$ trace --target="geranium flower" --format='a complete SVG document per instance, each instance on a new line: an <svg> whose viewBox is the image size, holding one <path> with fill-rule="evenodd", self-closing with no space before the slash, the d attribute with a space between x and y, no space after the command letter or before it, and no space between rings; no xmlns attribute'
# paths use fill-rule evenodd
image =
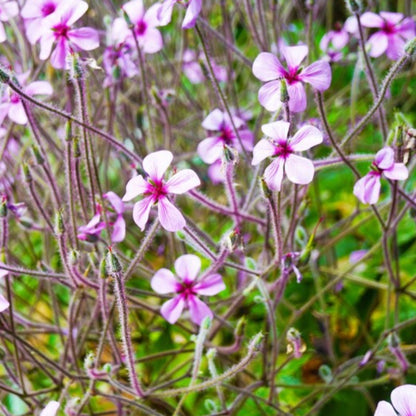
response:
<svg viewBox="0 0 416 416"><path fill-rule="evenodd" d="M200 83L206 80L206 78L204 74L199 61L205 61L205 57L202 53L198 57L195 51L188 49L184 51L182 61L183 62L182 66L183 72L187 77L191 83L196 84ZM223 66L219 65L213 60L210 61L215 77L218 81L223 82L227 81L227 70Z"/></svg>
<svg viewBox="0 0 416 416"><path fill-rule="evenodd" d="M271 190L280 191L284 173L285 172L289 180L296 184L307 184L312 181L314 174L314 167L311 161L301 156L295 155L295 152L304 151L323 142L323 138L322 134L316 127L309 125L303 126L293 137L289 138L288 135L290 123L283 121L277 121L262 126L262 132L273 140L261 139L253 149L253 156L252 165L257 165L263 160L269 157L274 157L272 163L265 169L264 178L267 185Z"/></svg>
<svg viewBox="0 0 416 416"><path fill-rule="evenodd" d="M59 402L55 401L52 401L47 404L47 405L42 411L39 416L56 416L56 414L60 405Z"/></svg>
<svg viewBox="0 0 416 416"><path fill-rule="evenodd" d="M158 217L161 224L167 231L177 231L182 229L186 223L184 218L180 211L170 202L168 194L182 194L195 187L200 185L200 181L196 173L190 169L185 169L172 176L169 180L165 181L164 178L165 173L174 158L170 151L162 150L147 155L143 160L143 169L148 175L145 180L142 175L136 176L129 180L126 186L126 193L122 199L124 201L129 201L139 195L144 195L143 199L135 204L133 210L133 218L135 222L140 228L143 231L148 220L151 208L156 203L158 207Z"/></svg>
<svg viewBox="0 0 416 416"><path fill-rule="evenodd" d="M341 50L346 46L349 40L349 35L347 30L341 25L337 24L334 30L327 32L322 38L320 42L320 49L325 52L330 61L334 62L338 61L342 58L342 54Z"/></svg>
<svg viewBox="0 0 416 416"><path fill-rule="evenodd" d="M187 9L184 19L182 23L182 29L186 29L193 28L195 25L202 8L202 0L189 0L186 5ZM158 13L158 17L161 26L167 25L171 20L173 7L180 0L165 0L160 6Z"/></svg>
<svg viewBox="0 0 416 416"><path fill-rule="evenodd" d="M405 43L416 35L415 28L415 23L412 18L405 18L403 14L399 13L386 12L382 11L379 15L371 12L367 12L362 15L360 20L363 26L371 28L379 28L377 32L370 36L368 43L370 46L370 56L374 57L378 57L385 52L388 58L392 60L398 59L403 53Z"/></svg>
<svg viewBox="0 0 416 416"><path fill-rule="evenodd" d="M376 154L373 164L374 169L362 178L357 181L354 187L353 193L363 204L376 204L379 198L381 185L380 179L382 175L391 180L405 180L408 176L408 171L406 167L403 163L394 163L394 152L392 148L388 147L385 147Z"/></svg>
<svg viewBox="0 0 416 416"><path fill-rule="evenodd" d="M17 15L19 11L18 4L16 1L6 1L2 0L1 2L0 0L0 43L1 43L7 40L6 32L5 31L3 24L3 22L6 22Z"/></svg>
<svg viewBox="0 0 416 416"><path fill-rule="evenodd" d="M213 296L225 289L225 285L220 275L215 273L207 276L202 280L198 282L197 277L201 267L201 262L198 256L190 254L179 257L175 262L175 269L177 277L169 270L164 268L158 270L151 280L151 286L154 291L160 294L174 293L178 294L174 298L164 303L161 308L161 314L171 324L175 323L179 318L184 308L189 309L191 320L199 326L205 317L213 317L212 312L208 306L197 297L198 295Z"/></svg>
<svg viewBox="0 0 416 416"><path fill-rule="evenodd" d="M0 294L0 312L2 312L6 310L10 305L6 298L4 298L4 296ZM8 273L8 271L0 269L0 278L5 277Z"/></svg>
<svg viewBox="0 0 416 416"><path fill-rule="evenodd" d="M289 47L287 46L282 46L282 53L287 63L288 69L284 68L276 56L267 52L260 53L255 60L252 67L253 73L257 78L266 83L259 90L258 97L260 104L269 111L275 111L279 109L281 105L280 98L280 79L286 80L289 97L289 108L291 112L300 112L305 110L307 102L306 94L303 83L307 82L319 91L323 91L329 88L331 81L331 69L329 63L323 60L317 61L303 69L300 65L308 53L308 46L302 45Z"/></svg>
<svg viewBox="0 0 416 416"><path fill-rule="evenodd" d="M116 220L109 224L112 226L113 230L111 237L112 242L120 242L124 240L126 232L126 224L123 215L125 209L124 204L119 196L113 192L110 191L103 195L103 198L108 200L116 213Z"/></svg>
<svg viewBox="0 0 416 416"><path fill-rule="evenodd" d="M163 41L161 33L156 27L161 26L157 15L160 5L159 3L153 4L146 12L144 8L142 0L133 0L123 5L122 9L127 15L133 26L134 33L138 43L144 53L149 54L155 53L161 50L163 46ZM135 47L133 35L124 18L116 18L114 24L117 29L113 31L118 34L118 41L121 42L126 41Z"/></svg>
<svg viewBox="0 0 416 416"><path fill-rule="evenodd" d="M100 204L96 204L96 213L93 217L88 224L79 227L78 230L78 236L77 234L78 239L86 241L93 242L97 241L97 239L101 232L106 226L105 222L101 220L102 208Z"/></svg>
<svg viewBox="0 0 416 416"><path fill-rule="evenodd" d="M391 401L393 406L389 403L385 401L382 401L378 403L374 416L416 416L416 385L403 385L394 389L391 394Z"/></svg>
<svg viewBox="0 0 416 416"><path fill-rule="evenodd" d="M52 66L58 69L66 68L66 58L72 52L77 52L80 50L93 50L99 46L99 38L98 33L95 29L88 27L84 27L76 29L70 27L85 14L88 8L88 4L82 0L75 3L69 2L65 2L64 6L59 8L59 13L58 11L52 14L47 18L42 21L46 28L40 39L40 59L45 60L49 58ZM52 46L56 42L56 46L51 55Z"/></svg>
<svg viewBox="0 0 416 416"><path fill-rule="evenodd" d="M225 145L231 146L240 150L241 150L239 141L235 133L230 119L227 114L218 109L214 109L202 122L202 127L207 130L218 132L217 135L211 136L200 142L197 151L202 160L207 164L211 164L220 159L223 153L223 149ZM253 143L254 137L252 132L245 127L245 121L238 117L233 116L233 121L245 149L251 151L253 147Z"/></svg>

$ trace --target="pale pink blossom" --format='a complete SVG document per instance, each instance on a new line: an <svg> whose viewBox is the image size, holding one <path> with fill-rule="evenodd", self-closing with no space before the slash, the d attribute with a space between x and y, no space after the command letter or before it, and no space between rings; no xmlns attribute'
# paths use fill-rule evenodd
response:
<svg viewBox="0 0 416 416"><path fill-rule="evenodd" d="M392 405L386 401L382 401L378 403L374 416L416 416L416 386L408 384L397 387L393 390L391 394L391 401Z"/></svg>
<svg viewBox="0 0 416 416"><path fill-rule="evenodd" d="M180 230L186 225L185 219L180 211L170 201L169 194L181 194L185 193L191 189L200 185L200 180L195 172L190 169L184 169L175 174L170 179L165 180L164 176L173 159L172 153L166 150L162 150L147 155L143 160L143 169L148 176L144 179L142 175L138 175L129 180L126 186L126 192L122 200L129 201L138 196L143 194L144 198L135 204L133 210L133 219L140 229L144 230L149 218L150 211L153 205L157 204L158 208L158 218L163 228L172 232Z"/></svg>
<svg viewBox="0 0 416 416"><path fill-rule="evenodd" d="M50 401L47 405L41 412L39 416L56 416L58 409L60 405L59 402L55 401Z"/></svg>
<svg viewBox="0 0 416 416"><path fill-rule="evenodd" d="M67 58L69 54L83 50L89 51L95 49L99 46L99 37L98 32L94 29L89 27L75 28L71 28L86 12L88 8L88 4L84 1L73 2L67 2L54 13L44 19L42 23L45 28L40 39L40 53L39 58L44 61L50 57L51 65L58 69L63 69L67 67ZM52 51L53 44L56 44L55 49Z"/></svg>
<svg viewBox="0 0 416 416"><path fill-rule="evenodd" d="M399 13L381 11L379 15L371 12L364 13L361 17L361 22L364 27L380 29L371 35L368 41L370 48L369 54L373 57L378 57L386 52L387 57L392 60L396 60L403 54L405 45L408 40L412 39L416 36L415 23L412 18L406 18L403 14Z"/></svg>
<svg viewBox="0 0 416 416"><path fill-rule="evenodd" d="M310 183L313 179L314 173L314 165L310 160L295 154L295 152L300 152L322 143L323 139L322 133L315 127L310 125L306 125L296 132L293 137L288 137L290 123L283 121L276 121L262 126L262 132L272 140L264 139L260 140L253 149L253 156L252 165L257 165L263 160L270 157L274 159L265 170L264 175L264 179L267 185L272 190L280 192L284 174L284 172L291 182L302 185Z"/></svg>
<svg viewBox="0 0 416 416"><path fill-rule="evenodd" d="M96 213L90 221L85 225L80 226L78 229L78 236L77 234L78 239L86 241L93 242L97 241L98 237L106 226L104 221L101 220L102 208L100 204L96 204Z"/></svg>
<svg viewBox="0 0 416 416"><path fill-rule="evenodd" d="M171 324L175 323L179 318L185 308L189 309L191 320L199 326L206 317L212 318L213 314L209 307L197 297L198 295L209 296L214 296L226 288L220 275L216 273L206 276L202 279L198 280L197 276L200 272L201 264L199 257L191 254L180 256L175 262L176 277L170 270L163 268L157 271L150 282L153 290L160 294L176 293L177 294L173 299L169 300L162 305L161 312L162 316Z"/></svg>
<svg viewBox="0 0 416 416"><path fill-rule="evenodd" d="M184 19L182 23L182 29L189 29L194 27L202 8L202 0L188 0L185 5L186 7L186 11ZM178 0L165 0L161 5L158 11L158 17L161 26L164 26L171 22L172 13L174 5L180 1ZM179 3L183 3L182 1Z"/></svg>
<svg viewBox="0 0 416 416"><path fill-rule="evenodd" d="M379 198L381 186L380 180L382 175L391 180L405 180L408 176L408 171L406 167L403 163L394 163L394 150L389 147L383 147L376 155L372 165L374 169L362 178L357 181L354 187L353 193L363 204L376 204Z"/></svg>
<svg viewBox="0 0 416 416"><path fill-rule="evenodd" d="M342 26L338 24L335 29L328 32L323 36L320 42L320 49L325 52L328 58L331 62L335 62L340 60L342 58L342 54L341 50L346 46L349 40L349 35L347 30Z"/></svg>
<svg viewBox="0 0 416 416"><path fill-rule="evenodd" d="M0 2L0 43L1 43L7 40L7 36L4 27L3 22L6 22L17 15L19 10L18 7L18 3L15 1L7 1L3 0L1 1Z"/></svg>
<svg viewBox="0 0 416 416"><path fill-rule="evenodd" d="M0 295L0 312L4 312L10 305L6 298L1 294ZM5 277L8 273L8 271L0 269L0 278L1 278Z"/></svg>
<svg viewBox="0 0 416 416"><path fill-rule="evenodd" d="M197 55L195 51L187 49L184 52L182 60L183 61L182 68L184 73L191 83L196 84L203 82L207 80L201 67L200 61L206 62L204 54ZM228 77L226 68L222 66L217 64L212 58L210 61L213 72L215 77L218 81L223 82L227 81Z"/></svg>
<svg viewBox="0 0 416 416"><path fill-rule="evenodd" d="M276 111L281 107L280 94L281 79L286 80L289 98L289 108L291 112L300 112L305 110L307 102L306 94L303 83L310 83L317 90L322 92L329 88L332 75L329 63L323 60L319 60L304 68L300 67L302 62L308 53L308 47L304 45L296 46L282 46L282 53L286 61L288 69L284 68L276 56L267 52L260 53L255 60L252 67L253 73L257 78L265 83L259 90L258 97L260 104L269 111Z"/></svg>

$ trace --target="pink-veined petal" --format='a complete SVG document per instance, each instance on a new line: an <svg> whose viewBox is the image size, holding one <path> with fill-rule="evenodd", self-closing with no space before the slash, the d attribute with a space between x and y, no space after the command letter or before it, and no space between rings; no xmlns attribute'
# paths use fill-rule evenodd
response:
<svg viewBox="0 0 416 416"><path fill-rule="evenodd" d="M157 271L154 275L151 281L151 286L154 291L159 294L176 293L178 288L181 287L179 283L175 278L172 272L166 268L162 268Z"/></svg>
<svg viewBox="0 0 416 416"><path fill-rule="evenodd" d="M2 43L6 41L7 39L7 35L3 24L0 20L0 43Z"/></svg>
<svg viewBox="0 0 416 416"><path fill-rule="evenodd" d="M324 91L329 88L332 79L332 75L331 68L328 62L320 60L313 63L304 69L299 75L299 77L301 80L310 84L319 91Z"/></svg>
<svg viewBox="0 0 416 416"><path fill-rule="evenodd" d="M52 47L55 40L54 34L52 30L48 30L41 36L40 41L40 50L39 59L44 60L48 59L51 53Z"/></svg>
<svg viewBox="0 0 416 416"><path fill-rule="evenodd" d="M276 56L271 53L263 52L258 55L253 63L252 70L254 75L260 80L266 82L275 80L284 77L285 73L285 70Z"/></svg>
<svg viewBox="0 0 416 416"><path fill-rule="evenodd" d="M261 139L255 146L253 150L253 156L252 165L257 165L263 160L274 155L275 153L276 148L269 140L265 139Z"/></svg>
<svg viewBox="0 0 416 416"><path fill-rule="evenodd" d="M267 185L271 190L276 191L280 191L283 178L284 167L284 163L285 163L283 158L278 157L265 169L264 174L264 179Z"/></svg>
<svg viewBox="0 0 416 416"><path fill-rule="evenodd" d="M282 104L280 100L280 80L275 80L277 81L272 81L268 82L259 89L258 95L258 99L260 103L266 110L271 111L276 111L281 108Z"/></svg>
<svg viewBox="0 0 416 416"><path fill-rule="evenodd" d="M374 414L374 416L397 416L397 415L390 403L389 403L385 401L380 401L378 404Z"/></svg>
<svg viewBox="0 0 416 416"><path fill-rule="evenodd" d="M332 44L335 49L339 50L346 46L349 40L349 36L347 31L343 29L339 31L334 31L334 33L331 40Z"/></svg>
<svg viewBox="0 0 416 416"><path fill-rule="evenodd" d="M110 191L105 194L103 194L103 198L107 199L118 214L122 214L124 211L124 204L122 200L118 195L111 191ZM137 175L135 178L131 178L133 179L137 178ZM142 179L145 184L146 182ZM126 185L129 186L129 183Z"/></svg>
<svg viewBox="0 0 416 416"><path fill-rule="evenodd" d="M148 154L143 160L143 168L148 174L152 180L161 180L163 177L166 171L170 165L173 159L173 155L170 151L164 150L160 150L162 151L158 151Z"/></svg>
<svg viewBox="0 0 416 416"><path fill-rule="evenodd" d="M379 198L381 185L379 175L372 174L370 173L365 176L357 181L354 186L353 192L356 197L364 204L376 204Z"/></svg>
<svg viewBox="0 0 416 416"><path fill-rule="evenodd" d="M113 225L113 229L111 237L111 241L115 243L123 241L125 237L126 233L126 224L124 219L122 215L118 215L116 220Z"/></svg>
<svg viewBox="0 0 416 416"><path fill-rule="evenodd" d="M59 69L65 69L66 67L66 57L68 56L69 52L69 46L68 42L65 37L60 37L54 51L52 53L50 59L51 64L54 68Z"/></svg>
<svg viewBox="0 0 416 416"><path fill-rule="evenodd" d="M294 151L304 151L310 148L319 144L323 142L323 137L322 132L315 127L311 125L305 125L299 129L290 141L290 145Z"/></svg>
<svg viewBox="0 0 416 416"><path fill-rule="evenodd" d="M165 187L167 192L177 194L182 194L200 185L201 182L198 176L193 170L189 169L185 169L180 171L170 178L166 183Z"/></svg>
<svg viewBox="0 0 416 416"><path fill-rule="evenodd" d="M64 2L64 7L60 13L63 17L62 16L63 21L68 25L66 26L71 26L77 21L85 14L88 9L88 4L84 1L80 1L78 2Z"/></svg>
<svg viewBox="0 0 416 416"><path fill-rule="evenodd" d="M208 276L202 281L194 285L193 289L200 295L209 296L213 296L226 289L226 287L222 279L222 276L218 274L213 274Z"/></svg>
<svg viewBox="0 0 416 416"><path fill-rule="evenodd" d="M285 172L288 178L291 182L296 184L303 185L310 183L313 179L314 173L314 165L310 160L303 157L296 155L292 154L287 157L285 164Z"/></svg>
<svg viewBox="0 0 416 416"><path fill-rule="evenodd" d="M60 405L59 402L55 401L52 401L47 404L47 405L42 411L39 416L56 416L56 414Z"/></svg>
<svg viewBox="0 0 416 416"><path fill-rule="evenodd" d="M372 57L378 57L384 53L387 49L388 45L388 38L386 34L380 31L375 33L371 35L367 43L370 47L369 55Z"/></svg>
<svg viewBox="0 0 416 416"><path fill-rule="evenodd" d="M183 310L185 305L185 301L181 295L180 295L164 303L161 308L161 313L162 315L169 323L174 324L179 318L182 313Z"/></svg>
<svg viewBox="0 0 416 416"><path fill-rule="evenodd" d="M412 416L416 415L416 385L403 385L394 389L391 394L391 400L394 407L402 416Z"/></svg>
<svg viewBox="0 0 416 416"><path fill-rule="evenodd" d="M249 151L253 150L254 140L254 136L253 132L247 129L242 129L244 130L239 130L239 135L242 143L245 149ZM235 141L235 145L240 151L240 147L238 139L236 140Z"/></svg>
<svg viewBox="0 0 416 416"><path fill-rule="evenodd" d="M1 20L3 21L7 21L14 17L18 15L19 11L18 3L15 1L7 1L5 2L3 1L0 7L1 7Z"/></svg>
<svg viewBox="0 0 416 416"><path fill-rule="evenodd" d="M164 26L170 23L172 15L173 8L177 1L178 0L165 0L160 6L157 12L157 16L159 23L160 26Z"/></svg>
<svg viewBox="0 0 416 416"><path fill-rule="evenodd" d="M307 103L306 93L303 85L300 81L295 83L288 86L289 103L289 107L290 111L295 113L305 111Z"/></svg>
<svg viewBox="0 0 416 416"><path fill-rule="evenodd" d="M24 88L25 93L31 96L36 95L49 95L53 94L53 89L50 83L46 81L36 81L31 83Z"/></svg>
<svg viewBox="0 0 416 416"><path fill-rule="evenodd" d="M416 36L416 25L415 21L411 18L405 18L397 25L396 26L397 33L399 33L405 40L409 40Z"/></svg>
<svg viewBox="0 0 416 416"><path fill-rule="evenodd" d="M122 6L122 9L126 12L130 19L132 23L136 23L143 18L144 14L143 1L141 0L134 0L128 2Z"/></svg>
<svg viewBox="0 0 416 416"><path fill-rule="evenodd" d="M134 204L133 212L133 218L135 222L139 227L142 231L143 231L148 221L151 208L153 205L153 197L149 196Z"/></svg>
<svg viewBox="0 0 416 416"><path fill-rule="evenodd" d="M126 192L122 199L122 201L129 201L134 198L141 194L145 193L148 188L148 184L143 178L141 175L137 175L129 180L126 185Z"/></svg>
<svg viewBox="0 0 416 416"><path fill-rule="evenodd" d="M26 124L28 120L23 105L21 101L19 101L15 103L11 103L9 107L8 114L9 118L16 123L22 125Z"/></svg>
<svg viewBox="0 0 416 416"><path fill-rule="evenodd" d="M383 26L384 22L383 18L382 18L378 15L372 12L365 12L360 18L361 24L366 27L375 28L380 28Z"/></svg>
<svg viewBox="0 0 416 416"><path fill-rule="evenodd" d="M212 183L214 184L218 184L225 181L225 174L222 161L223 160L219 159L209 166L208 171L208 176Z"/></svg>
<svg viewBox="0 0 416 416"><path fill-rule="evenodd" d="M194 27L202 8L202 0L190 0L187 9L182 25L182 29L189 29Z"/></svg>
<svg viewBox="0 0 416 416"><path fill-rule="evenodd" d="M216 160L220 159L223 153L223 148L224 146L222 141L217 137L211 137L205 139L200 142L197 148L197 152L200 157L205 163L210 164L214 163Z"/></svg>
<svg viewBox="0 0 416 416"><path fill-rule="evenodd" d="M204 119L202 123L202 127L207 130L215 131L219 131L221 128L224 122L224 114L221 110L217 109L215 109Z"/></svg>
<svg viewBox="0 0 416 416"><path fill-rule="evenodd" d="M161 34L159 30L155 28L149 27L146 31L144 36L140 39L140 43L143 49L144 53L151 54L159 52L163 47L163 39Z"/></svg>
<svg viewBox="0 0 416 416"><path fill-rule="evenodd" d="M298 68L301 63L305 58L308 53L308 47L305 45L299 45L295 46L283 46L282 49L282 53L285 58L286 61L289 69L296 68Z"/></svg>
<svg viewBox="0 0 416 416"><path fill-rule="evenodd" d="M199 257L195 255L191 254L187 254L179 257L175 262L175 269L177 276L185 282L189 282L194 281L198 274L200 270L201 266L201 261Z"/></svg>
<svg viewBox="0 0 416 416"><path fill-rule="evenodd" d="M356 17L357 16L351 16L345 21L344 25L344 29L348 32L354 35L358 35L359 32L358 27L358 23Z"/></svg>
<svg viewBox="0 0 416 416"><path fill-rule="evenodd" d="M160 198L158 202L158 217L161 224L163 228L164 228L168 231L175 232L181 230L187 224L181 212L169 201L167 197L164 198Z"/></svg>
<svg viewBox="0 0 416 416"><path fill-rule="evenodd" d="M388 43L387 47L386 52L387 57L392 60L396 60L400 58L404 53L404 48L406 44L406 41L402 37L400 34L396 34L388 36Z"/></svg>
<svg viewBox="0 0 416 416"><path fill-rule="evenodd" d="M84 27L70 30L67 35L73 45L80 49L88 51L95 49L99 46L99 37L98 33L95 29L88 27Z"/></svg>
<svg viewBox="0 0 416 416"><path fill-rule="evenodd" d="M388 179L395 180L405 180L407 179L409 174L408 171L407 167L402 163L394 163L392 167L383 171L383 173Z"/></svg>
<svg viewBox="0 0 416 416"><path fill-rule="evenodd" d="M405 16L401 13L391 12L381 11L380 14L380 16L388 22L394 25L399 24L397 23L401 22L404 17Z"/></svg>
<svg viewBox="0 0 416 416"><path fill-rule="evenodd" d="M385 170L383 169L388 169L392 167L394 163L394 150L390 147L386 146L377 152L377 153L374 160L375 165L380 169Z"/></svg>
<svg viewBox="0 0 416 416"><path fill-rule="evenodd" d="M269 137L275 140L280 141L287 141L289 129L290 128L290 124L291 123L280 120L280 121L273 122L262 125L261 129L264 134Z"/></svg>
<svg viewBox="0 0 416 416"><path fill-rule="evenodd" d="M213 315L212 311L210 309L207 305L195 296L190 296L188 299L188 304L192 321L198 325L200 325L204 319L204 318L209 317L212 319Z"/></svg>
<svg viewBox="0 0 416 416"><path fill-rule="evenodd" d="M152 28L156 27L160 25L160 22L158 16L159 11L160 7L160 3L157 2L148 8L145 13L143 17L143 21L147 24L148 27Z"/></svg>

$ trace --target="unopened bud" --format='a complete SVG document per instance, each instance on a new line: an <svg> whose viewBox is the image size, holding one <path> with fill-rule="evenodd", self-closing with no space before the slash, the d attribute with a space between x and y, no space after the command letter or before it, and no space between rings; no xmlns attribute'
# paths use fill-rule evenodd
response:
<svg viewBox="0 0 416 416"><path fill-rule="evenodd" d="M410 56L414 55L416 51L416 37L415 37L409 41L405 44L404 49L405 53Z"/></svg>
<svg viewBox="0 0 416 416"><path fill-rule="evenodd" d="M62 212L61 211L57 211L55 215L55 226L54 228L55 234L59 236L63 234L65 230L62 214Z"/></svg>
<svg viewBox="0 0 416 416"><path fill-rule="evenodd" d="M99 271L100 269L100 278L105 279L108 277L106 265L106 260L104 257L100 262Z"/></svg>
<svg viewBox="0 0 416 416"><path fill-rule="evenodd" d="M272 193L270 189L268 187L266 183L264 178L260 178L260 188L263 195L265 199L269 199L272 197Z"/></svg>
<svg viewBox="0 0 416 416"><path fill-rule="evenodd" d="M4 195L2 195L0 201L0 216L1 218L5 218L7 215L7 210L8 212L7 205L7 197Z"/></svg>
<svg viewBox="0 0 416 416"><path fill-rule="evenodd" d="M280 101L283 103L288 103L289 101L289 96L286 82L283 78L280 82Z"/></svg>
<svg viewBox="0 0 416 416"><path fill-rule="evenodd" d="M234 149L227 145L224 145L224 158L227 163L236 163L237 157L236 151Z"/></svg>
<svg viewBox="0 0 416 416"><path fill-rule="evenodd" d="M234 330L235 337L240 337L244 336L245 329L246 325L246 319L243 315L243 317L241 317L237 323L235 331Z"/></svg>
<svg viewBox="0 0 416 416"><path fill-rule="evenodd" d="M74 156L75 158L79 158L81 155L81 151L79 142L79 138L77 137L76 137L73 142L73 148Z"/></svg>
<svg viewBox="0 0 416 416"><path fill-rule="evenodd" d="M74 250L70 250L68 257L68 261L71 266L73 266L77 264L79 257L79 253L78 251L73 249Z"/></svg>
<svg viewBox="0 0 416 416"><path fill-rule="evenodd" d="M346 0L346 5L351 14L359 14L362 8L362 6L361 1L357 0Z"/></svg>
<svg viewBox="0 0 416 416"><path fill-rule="evenodd" d="M90 369L94 367L94 365L95 357L93 352L89 352L86 356L84 360L84 369Z"/></svg>
<svg viewBox="0 0 416 416"><path fill-rule="evenodd" d="M122 271L122 267L117 257L113 252L111 248L108 251L106 258L106 265L108 273L108 274L112 275L116 273L120 273Z"/></svg>
<svg viewBox="0 0 416 416"><path fill-rule="evenodd" d="M129 27L134 25L132 23L132 22L129 16L122 7L122 11L123 17L124 18L126 22Z"/></svg>
<svg viewBox="0 0 416 416"><path fill-rule="evenodd" d="M23 172L26 182L31 182L33 178L32 177L29 166L27 163L23 163L22 168Z"/></svg>
<svg viewBox="0 0 416 416"><path fill-rule="evenodd" d="M10 75L1 68L0 69L0 82L4 83L8 83L10 80Z"/></svg>

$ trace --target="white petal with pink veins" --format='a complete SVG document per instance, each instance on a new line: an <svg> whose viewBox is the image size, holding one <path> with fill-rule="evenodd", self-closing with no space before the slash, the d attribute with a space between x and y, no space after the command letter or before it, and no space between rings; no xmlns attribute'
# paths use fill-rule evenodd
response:
<svg viewBox="0 0 416 416"><path fill-rule="evenodd" d="M177 274L182 280L187 281L193 281L197 276L200 270L201 266L201 261L198 256L191 254L186 254L188 255L183 255L178 258L175 262L175 270Z"/></svg>

